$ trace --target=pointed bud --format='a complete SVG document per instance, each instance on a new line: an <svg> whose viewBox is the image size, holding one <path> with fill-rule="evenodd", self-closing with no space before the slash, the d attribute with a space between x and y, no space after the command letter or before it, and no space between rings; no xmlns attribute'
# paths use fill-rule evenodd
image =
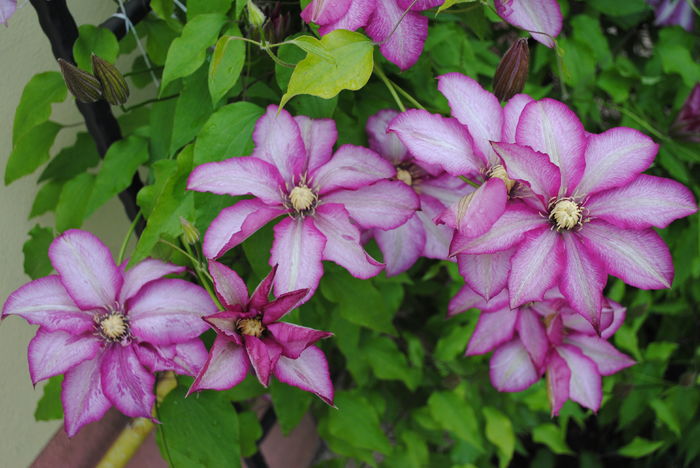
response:
<svg viewBox="0 0 700 468"><path fill-rule="evenodd" d="M59 57L58 62L67 87L71 94L79 101L85 103L91 103L95 102L101 98L101 88L99 80L91 74L80 69Z"/></svg>
<svg viewBox="0 0 700 468"><path fill-rule="evenodd" d="M115 66L92 53L92 62L94 74L100 82L102 86L102 92L105 99L110 105L120 105L125 103L129 96L129 88L124 78Z"/></svg>
<svg viewBox="0 0 700 468"><path fill-rule="evenodd" d="M265 16L263 12L259 7L254 4L252 0L247 0L247 7L249 23L257 29L262 27L265 21Z"/></svg>
<svg viewBox="0 0 700 468"><path fill-rule="evenodd" d="M192 245L198 242L200 238L200 233L196 227L183 217L182 216L179 218L183 232L182 237L183 242L189 245Z"/></svg>
<svg viewBox="0 0 700 468"><path fill-rule="evenodd" d="M502 101L507 100L516 94L522 91L527 80L529 65L529 51L527 38L521 38L514 42L503 56L496 70L494 78L494 93L498 99Z"/></svg>

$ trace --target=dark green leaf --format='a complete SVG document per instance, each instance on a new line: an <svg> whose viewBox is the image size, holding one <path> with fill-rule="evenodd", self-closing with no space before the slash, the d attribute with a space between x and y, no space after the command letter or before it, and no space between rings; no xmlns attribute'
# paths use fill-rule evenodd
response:
<svg viewBox="0 0 700 468"><path fill-rule="evenodd" d="M457 437L467 442L476 447L479 447L481 438L479 433L477 420L474 410L470 405L454 392L441 391L433 393L430 397L428 403L433 419L444 429L451 432Z"/></svg>
<svg viewBox="0 0 700 468"><path fill-rule="evenodd" d="M225 106L216 111L203 126L195 144L194 162L195 166L208 162L216 162L228 158L246 155L252 150L253 146L251 135L256 122L264 111L258 106L248 102L237 102Z"/></svg>
<svg viewBox="0 0 700 468"><path fill-rule="evenodd" d="M29 215L30 219L52 210L56 208L63 186L63 182L55 181L49 181L40 188L36 196Z"/></svg>
<svg viewBox="0 0 700 468"><path fill-rule="evenodd" d="M9 157L5 172L5 184L8 185L14 181L24 176L32 173L49 159L49 152L61 127L58 123L47 121L34 126L22 136L16 144Z"/></svg>
<svg viewBox="0 0 700 468"><path fill-rule="evenodd" d="M391 453L392 447L380 425L380 420L377 411L365 397L353 392L342 391L337 393L335 397L335 403L338 409L329 409L327 420L329 433L337 438L357 447L387 454Z"/></svg>
<svg viewBox="0 0 700 468"><path fill-rule="evenodd" d="M98 164L100 160L94 140L88 133L82 132L77 134L75 143L71 146L65 147L52 159L39 177L39 181L50 180L66 180L71 178Z"/></svg>
<svg viewBox="0 0 700 468"><path fill-rule="evenodd" d="M664 445L664 441L653 441L637 436L628 444L618 450L618 454L630 458L642 458L654 452Z"/></svg>
<svg viewBox="0 0 700 468"><path fill-rule="evenodd" d="M52 229L42 227L36 224L29 232L30 238L23 244L24 262L24 272L33 280L49 275L54 270L48 256L48 249L54 238Z"/></svg>
<svg viewBox="0 0 700 468"><path fill-rule="evenodd" d="M201 14L214 13L226 14L230 8L233 0L188 0L187 5L187 12L188 20L190 20L196 16Z"/></svg>
<svg viewBox="0 0 700 468"><path fill-rule="evenodd" d="M258 451L258 447L256 443L263 434L263 430L256 414L251 411L247 411L238 414L241 456L246 457L252 456L254 454Z"/></svg>
<svg viewBox="0 0 700 468"><path fill-rule="evenodd" d="M313 398L311 394L296 387L285 384L273 379L270 384L270 392L276 415L283 434L288 435L299 423L306 413Z"/></svg>
<svg viewBox="0 0 700 468"><path fill-rule="evenodd" d="M573 453L567 444L563 433L559 427L551 423L543 423L533 429L532 436L534 441L547 445L551 451L557 454L566 454L571 455Z"/></svg>
<svg viewBox="0 0 700 468"><path fill-rule="evenodd" d="M221 99L236 83L239 78L245 59L245 44L240 38L241 34L239 29L236 27L229 31L229 35L222 36L217 43L210 63L209 70L208 80L212 103L216 105Z"/></svg>
<svg viewBox="0 0 700 468"><path fill-rule="evenodd" d="M95 176L88 173L83 173L64 183L55 211L56 229L61 232L71 228L80 228L86 216L87 201L91 198L92 193L95 182Z"/></svg>
<svg viewBox="0 0 700 468"><path fill-rule="evenodd" d="M73 46L73 52L76 63L79 68L88 71L92 71L92 67L91 56L93 53L102 59L111 63L115 62L119 52L119 44L113 33L107 29L87 24L79 26L79 36Z"/></svg>
<svg viewBox="0 0 700 468"><path fill-rule="evenodd" d="M63 418L63 410L60 396L61 394L61 386L63 379L63 375L59 375L50 378L46 383L43 389L43 394L37 404L34 414L35 421L43 421L58 420Z"/></svg>
<svg viewBox="0 0 700 468"><path fill-rule="evenodd" d="M60 73L53 71L35 74L24 88L21 98L15 113L13 128L13 146L17 145L21 136L37 125L42 123L48 120L50 116L52 103L64 101L67 95L67 89Z"/></svg>
<svg viewBox="0 0 700 468"><path fill-rule="evenodd" d="M202 127L210 116L213 110L206 79L207 73L206 66L202 66L198 71L183 80L183 88L179 98L178 97L176 107L169 153L173 154L185 144L189 143L199 132Z"/></svg>

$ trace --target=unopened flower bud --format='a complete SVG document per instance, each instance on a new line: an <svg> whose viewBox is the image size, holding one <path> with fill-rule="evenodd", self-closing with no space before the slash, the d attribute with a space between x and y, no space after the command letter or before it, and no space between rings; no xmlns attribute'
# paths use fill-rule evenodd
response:
<svg viewBox="0 0 700 468"><path fill-rule="evenodd" d="M247 3L248 18L251 25L252 25L256 28L261 28L265 21L265 16L263 12L259 7L254 4L252 0L248 0Z"/></svg>
<svg viewBox="0 0 700 468"><path fill-rule="evenodd" d="M179 219L183 231L182 238L183 242L189 245L192 245L198 242L200 238L200 233L196 227L183 217L181 216Z"/></svg>
<svg viewBox="0 0 700 468"><path fill-rule="evenodd" d="M59 57L58 62L67 87L71 94L79 101L85 103L91 103L95 102L101 98L101 86L99 80L91 74L80 69Z"/></svg>
<svg viewBox="0 0 700 468"><path fill-rule="evenodd" d="M527 80L529 65L529 50L527 38L520 38L512 44L503 56L496 70L494 78L494 93L498 99L502 101L507 100L516 94L522 91Z"/></svg>
<svg viewBox="0 0 700 468"><path fill-rule="evenodd" d="M125 103L129 96L129 88L124 78L115 66L92 53L92 59L93 71L102 86L102 93L106 101L112 105L120 105Z"/></svg>
<svg viewBox="0 0 700 468"><path fill-rule="evenodd" d="M694 88L678 114L674 123L671 128L670 132L672 136L680 140L691 142L700 143L700 84L696 84Z"/></svg>

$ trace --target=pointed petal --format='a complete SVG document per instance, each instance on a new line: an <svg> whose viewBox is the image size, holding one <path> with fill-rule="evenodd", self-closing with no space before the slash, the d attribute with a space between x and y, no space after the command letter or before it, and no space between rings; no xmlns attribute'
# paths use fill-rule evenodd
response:
<svg viewBox="0 0 700 468"><path fill-rule="evenodd" d="M396 133L401 141L419 162L439 167L450 174L455 175L478 175L486 164L485 158L474 149L473 139L465 127L457 120L453 118L446 118L436 114L431 114L423 110L409 109L392 120L389 126L389 131Z"/></svg>
<svg viewBox="0 0 700 468"><path fill-rule="evenodd" d="M286 218L276 225L274 229L274 240L271 252L270 265L279 265L274 283L274 294L278 296L286 292L309 288L307 299L311 297L316 289L323 273L322 256L326 243L326 238L314 225L311 218L302 219Z"/></svg>
<svg viewBox="0 0 700 468"><path fill-rule="evenodd" d="M585 167L584 152L587 142L585 131L578 117L563 103L548 98L540 101L533 102L525 106L520 117L516 132L516 143L520 145L526 145L537 151L548 155L552 163L559 167L561 174L561 185L560 194L566 194L571 193L581 178Z"/></svg>
<svg viewBox="0 0 700 468"><path fill-rule="evenodd" d="M312 0L304 9L301 14L302 19L307 23L326 24L336 21L344 15L352 3L352 0Z"/></svg>
<svg viewBox="0 0 700 468"><path fill-rule="evenodd" d="M459 73L449 73L438 77L438 89L448 100L451 110L451 115L461 123L466 126L473 140L474 145L486 159L493 163L498 160L488 142L500 140L504 121L503 110L497 98L491 93L487 91L476 81Z"/></svg>
<svg viewBox="0 0 700 468"><path fill-rule="evenodd" d="M457 258L460 273L471 287L486 300L493 298L505 288L508 280L508 276L511 266L511 258L514 252L513 248L504 251L491 254L483 254L473 255L459 254Z"/></svg>
<svg viewBox="0 0 700 468"><path fill-rule="evenodd" d="M293 117L299 127L301 134L308 156L308 164L307 171L311 172L326 163L331 158L333 147L337 139L337 131L335 121L331 119L312 119L306 116L301 115Z"/></svg>
<svg viewBox="0 0 700 468"><path fill-rule="evenodd" d="M112 405L103 392L102 388L100 370L102 354L94 359L87 360L67 371L62 382L62 390L61 399L64 411L64 424L65 430L69 437L73 437L84 425L101 419Z"/></svg>
<svg viewBox="0 0 700 468"><path fill-rule="evenodd" d="M544 367L546 356L549 349L549 344L541 317L535 311L528 307L522 307L519 311L516 327L520 338L536 367L540 369Z"/></svg>
<svg viewBox="0 0 700 468"><path fill-rule="evenodd" d="M607 273L603 265L599 260L597 255L588 249L575 234L566 233L562 236L564 244L565 265L561 275L560 286L561 291L575 310L586 318L596 330L600 328L600 316L602 308L602 291L607 280Z"/></svg>
<svg viewBox="0 0 700 468"><path fill-rule="evenodd" d="M626 314L626 308L616 302L606 298L606 303L604 303L603 313L609 312L612 316L612 319L607 327L602 329L600 335L604 339L609 339L617 331L624 321Z"/></svg>
<svg viewBox="0 0 700 468"><path fill-rule="evenodd" d="M627 127L620 127L610 129L600 134L589 135L585 154L586 166L583 176L576 189L577 194L584 195L628 184L651 165L658 150L658 145L654 143L652 139L638 131Z"/></svg>
<svg viewBox="0 0 700 468"><path fill-rule="evenodd" d="M269 303L269 297L273 282L277 272L278 266L274 264L268 274L258 285L251 296L250 301L250 307L260 309L265 305Z"/></svg>
<svg viewBox="0 0 700 468"><path fill-rule="evenodd" d="M132 297L146 284L170 274L178 274L183 273L186 269L185 267L168 263L157 259L147 258L128 270L124 274L124 283L119 295L119 302L123 304Z"/></svg>
<svg viewBox="0 0 700 468"><path fill-rule="evenodd" d="M504 392L515 392L523 390L529 387L538 380L540 376L537 371L526 349L520 340L516 338L499 347L492 356L490 362L490 374L491 382L497 390Z"/></svg>
<svg viewBox="0 0 700 468"><path fill-rule="evenodd" d="M374 230L374 237L382 253L384 263L387 276L393 276L408 270L416 261L421 255L424 250L426 239L426 232L420 219L416 214L405 223L397 228L390 230Z"/></svg>
<svg viewBox="0 0 700 468"><path fill-rule="evenodd" d="M518 315L518 311L507 307L494 311L481 313L475 329L470 339L466 352L467 356L483 354L486 353L511 340L513 336Z"/></svg>
<svg viewBox="0 0 700 468"><path fill-rule="evenodd" d="M552 38L557 36L560 32L562 28L562 14L557 0L519 0L515 1L501 0L495 0L495 5L497 13L507 22L524 30L529 31L534 39L548 47L553 48L555 44Z"/></svg>
<svg viewBox="0 0 700 468"><path fill-rule="evenodd" d="M530 96L523 94L517 94L510 99L504 108L504 121L501 141L508 143L516 143L516 130L522 111L527 104L534 101Z"/></svg>
<svg viewBox="0 0 700 468"><path fill-rule="evenodd" d="M334 393L333 386L329 373L327 360L323 352L318 348L314 346L310 346L296 359L291 359L284 356L280 357L274 370L274 374L281 382L289 384L313 393L320 397L323 401L332 406Z"/></svg>
<svg viewBox="0 0 700 468"><path fill-rule="evenodd" d="M620 352L606 340L596 336L588 336L575 333L569 335L565 338L565 342L580 349L584 355L593 361L596 365L599 373L604 376L611 375L636 363L635 361L626 355Z"/></svg>
<svg viewBox="0 0 700 468"><path fill-rule="evenodd" d="M334 22L323 25L319 28L319 32L322 36L338 29L344 29L353 31L367 24L375 8L375 0L352 0L350 6L344 15Z"/></svg>
<svg viewBox="0 0 700 468"><path fill-rule="evenodd" d="M297 359L302 352L318 340L332 336L334 334L327 332L283 322L268 324L268 329L274 338L281 346L283 356L293 359Z"/></svg>
<svg viewBox="0 0 700 468"><path fill-rule="evenodd" d="M596 220L587 224L582 232L586 244L600 259L609 274L616 276L631 285L643 289L659 289L670 288L673 280L673 265L671 255L664 241L652 230L631 231L622 229L601 220Z"/></svg>
<svg viewBox="0 0 700 468"><path fill-rule="evenodd" d="M400 112L392 109L385 109L369 117L367 121L365 129L367 134L370 148L376 152L395 166L405 161L408 156L408 151L398 138L396 134L387 132L390 121L394 119Z"/></svg>
<svg viewBox="0 0 700 468"><path fill-rule="evenodd" d="M209 260L208 264L210 273L213 279L215 289L217 296L224 306L228 309L235 305L246 307L248 304L248 291L245 282L240 278L236 272L224 265L213 260Z"/></svg>
<svg viewBox="0 0 700 468"><path fill-rule="evenodd" d="M311 175L313 186L318 188L321 195L326 194L337 189L356 189L387 178L393 177L396 173L395 169L387 160L383 159L373 151L362 147L346 144L338 149L329 162L320 167Z"/></svg>
<svg viewBox="0 0 700 468"><path fill-rule="evenodd" d="M56 375L62 374L84 361L95 358L101 347L100 341L90 334L74 335L61 330L50 332L40 328L29 344L28 351L29 370L33 385L40 381Z"/></svg>
<svg viewBox="0 0 700 468"><path fill-rule="evenodd" d="M558 353L564 360L571 373L569 388L569 395L572 400L596 412L599 408L602 400L602 395L601 378L595 363L576 348L570 345L562 345L556 348Z"/></svg>
<svg viewBox="0 0 700 468"><path fill-rule="evenodd" d="M308 293L307 289L298 290L283 294L271 302L262 306L263 318L263 323L267 325L279 320L296 307L300 302Z"/></svg>
<svg viewBox="0 0 700 468"><path fill-rule="evenodd" d="M548 357L547 370L546 374L548 395L550 403L552 415L556 416L565 402L569 399L569 389L571 378L571 373L565 361L555 351L551 351Z"/></svg>
<svg viewBox="0 0 700 468"><path fill-rule="evenodd" d="M203 320L211 326L215 330L218 335L223 335L230 341L232 341L238 345L242 345L241 335L237 332L236 323L237 319L244 317L246 315L240 306L234 306L232 310L226 310L210 315L203 317Z"/></svg>
<svg viewBox="0 0 700 468"><path fill-rule="evenodd" d="M421 221L422 228L425 233L425 244L422 255L428 258L442 259L447 260L449 256L449 248L453 235L454 229L443 225L437 225L433 220L444 210L444 206L437 200L424 194L420 195L421 203L421 210L417 211L415 216ZM388 261L387 263L387 272L388 270Z"/></svg>
<svg viewBox="0 0 700 468"><path fill-rule="evenodd" d="M249 367L249 360L244 348L221 337L217 336L209 353L208 359L189 390L187 394L204 389L222 390L226 390L240 383L246 377Z"/></svg>
<svg viewBox="0 0 700 468"><path fill-rule="evenodd" d="M549 200L557 195L561 179L559 168L550 162L547 155L533 150L529 147L515 144L493 142L492 146L503 162L509 178L526 183L540 198L545 208Z"/></svg>
<svg viewBox="0 0 700 468"><path fill-rule="evenodd" d="M75 229L70 229L53 241L49 249L49 255L52 264L59 274L62 284L78 306L82 309L100 308L111 304L115 301L122 286L123 280L121 272L116 265L108 248L95 236L88 232Z"/></svg>
<svg viewBox="0 0 700 468"><path fill-rule="evenodd" d="M275 364L279 358L282 350L281 346L270 341L262 342L264 341L253 336L244 336L246 350L250 361L261 384L266 388L269 384L269 379Z"/></svg>
<svg viewBox="0 0 700 468"><path fill-rule="evenodd" d="M474 187L467 184L457 177L443 173L442 175L421 180L419 187L422 195L427 195L440 202L443 206L441 210L446 206L452 205L464 196L474 191Z"/></svg>
<svg viewBox="0 0 700 468"><path fill-rule="evenodd" d="M383 265L372 258L363 248L360 242L360 230L350 222L348 212L342 205L331 203L320 206L317 210L315 217L314 224L327 240L323 252L323 259L332 261L346 268L353 276L364 279L376 276L383 269Z"/></svg>
<svg viewBox="0 0 700 468"><path fill-rule="evenodd" d="M641 174L631 182L621 187L592 195L586 203L586 207L593 216L603 219L622 228L643 229L654 226L664 228L677 219L691 215L697 211L697 205L692 192L681 184L670 179Z"/></svg>
<svg viewBox="0 0 700 468"><path fill-rule="evenodd" d="M94 324L91 313L79 309L73 300L68 294L57 275L52 275L29 282L12 293L7 299L3 307L2 317L9 315L17 315L23 318L28 322L35 325L39 325L50 331L63 330L76 334L91 330Z"/></svg>
<svg viewBox="0 0 700 468"><path fill-rule="evenodd" d="M271 220L283 214L285 210L281 206L270 206L256 199L242 200L234 205L223 209L210 225L205 234L203 244L203 253L208 258L217 258L233 247L242 242Z"/></svg>
<svg viewBox="0 0 700 468"><path fill-rule="evenodd" d="M471 288L467 285L464 285L450 301L448 307L448 317L464 312L472 308L476 308L484 303L484 299Z"/></svg>
<svg viewBox="0 0 700 468"><path fill-rule="evenodd" d="M420 201L414 190L409 187L403 182L397 181L382 180L372 185L355 190L341 190L325 195L322 202L330 204L341 204L348 212L353 221L363 228L393 229L405 223L420 207Z"/></svg>
<svg viewBox="0 0 700 468"><path fill-rule="evenodd" d="M560 234L544 227L526 234L522 243L513 257L511 270L509 275L508 286L511 307L515 308L527 302L541 300L545 292L555 285L561 273L564 254Z"/></svg>
<svg viewBox="0 0 700 468"><path fill-rule="evenodd" d="M395 0L375 0L376 7L365 28L367 35L374 41L379 44L382 55L403 70L410 68L418 59L423 49L424 43L428 33L428 17L414 12L408 12L404 17L404 9L398 6Z"/></svg>
<svg viewBox="0 0 700 468"><path fill-rule="evenodd" d="M134 346L134 349L140 362L151 372L158 372L171 370L181 375L185 375L196 376L207 361L208 355L206 348L200 339L194 339L186 342L169 345L153 345L149 343L140 343Z"/></svg>
<svg viewBox="0 0 700 468"><path fill-rule="evenodd" d="M131 417L140 417L151 418L151 411L155 402L155 397L153 390L155 379L154 375L146 370L139 360L132 346L114 345L105 352L100 369L103 391L112 404L124 414Z"/></svg>
<svg viewBox="0 0 700 468"><path fill-rule="evenodd" d="M304 145L299 126L289 112L283 109L279 109L277 105L269 105L265 113L257 122L252 136L255 143L255 149L252 156L268 162L277 168L284 181L291 186L295 183L307 165L307 151Z"/></svg>
<svg viewBox="0 0 700 468"><path fill-rule="evenodd" d="M460 234L471 239L482 235L490 230L494 223L498 220L505 210L508 196L504 182L498 178L491 178L474 191L465 196L442 213L436 221L456 228Z"/></svg>
<svg viewBox="0 0 700 468"><path fill-rule="evenodd" d="M162 279L148 284L127 303L127 312L132 333L143 341L166 345L190 340L197 337L209 327L200 317L212 314L217 311L217 307L203 288L187 281L176 279Z"/></svg>

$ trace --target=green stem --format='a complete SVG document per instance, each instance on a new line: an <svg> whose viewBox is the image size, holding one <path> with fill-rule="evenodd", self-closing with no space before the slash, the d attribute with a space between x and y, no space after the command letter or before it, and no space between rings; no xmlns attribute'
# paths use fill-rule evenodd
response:
<svg viewBox="0 0 700 468"><path fill-rule="evenodd" d="M654 136L660 140L668 140L668 137L667 137L657 130L648 122L644 119L631 111L622 107L614 106L613 107L633 120L638 124L654 135Z"/></svg>
<svg viewBox="0 0 700 468"><path fill-rule="evenodd" d="M134 231L136 226L140 220L142 216L141 211L139 211L130 226L123 240L118 254L117 261L118 265L122 263L128 243Z"/></svg>
<svg viewBox="0 0 700 468"><path fill-rule="evenodd" d="M414 98L409 93L399 86L394 82L390 80L389 80L398 92L405 98L415 107L419 109L425 110L425 107L423 106Z"/></svg>
<svg viewBox="0 0 700 468"><path fill-rule="evenodd" d="M480 184L477 183L473 181L464 176L458 176L459 178L468 184L476 188L480 187Z"/></svg>
<svg viewBox="0 0 700 468"><path fill-rule="evenodd" d="M406 109L400 98L397 93L392 83L377 64L375 64L373 71L383 82L386 86L401 111L404 112Z"/></svg>
<svg viewBox="0 0 700 468"><path fill-rule="evenodd" d="M694 0L686 0L686 2L697 15L700 16L700 9L697 8L694 4Z"/></svg>
<svg viewBox="0 0 700 468"><path fill-rule="evenodd" d="M263 46L263 50L271 57L274 62L278 64L287 68L295 68L295 65L283 61L276 56L269 48Z"/></svg>

